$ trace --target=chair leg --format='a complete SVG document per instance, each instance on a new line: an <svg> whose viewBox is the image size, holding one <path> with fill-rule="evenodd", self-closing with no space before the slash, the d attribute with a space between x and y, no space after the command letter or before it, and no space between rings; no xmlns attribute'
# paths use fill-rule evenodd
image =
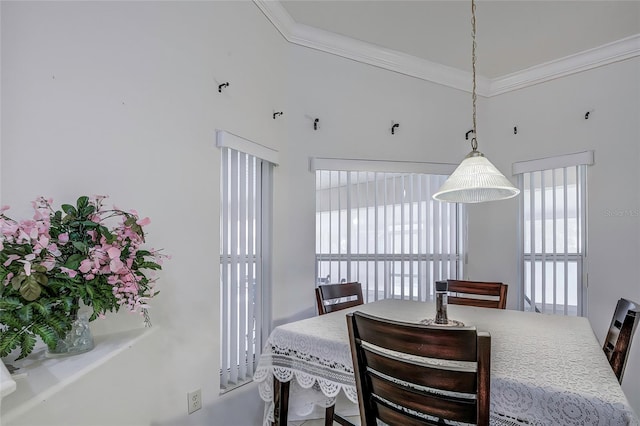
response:
<svg viewBox="0 0 640 426"><path fill-rule="evenodd" d="M356 425L352 423L343 417L337 414L334 414L333 416L333 420L343 426L354 426Z"/></svg>
<svg viewBox="0 0 640 426"><path fill-rule="evenodd" d="M325 426L332 426L333 424L335 405L331 405L333 406L326 407L325 414Z"/></svg>

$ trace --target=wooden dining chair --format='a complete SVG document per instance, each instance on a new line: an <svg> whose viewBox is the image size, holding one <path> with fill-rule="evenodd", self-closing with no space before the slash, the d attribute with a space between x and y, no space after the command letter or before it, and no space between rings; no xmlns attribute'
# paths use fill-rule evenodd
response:
<svg viewBox="0 0 640 426"><path fill-rule="evenodd" d="M319 285L315 290L318 314L321 315L363 304L364 302L361 283L357 282L352 282L348 283ZM343 426L356 426L339 414L335 413L335 405L325 408L325 426L330 426L335 422Z"/></svg>
<svg viewBox="0 0 640 426"><path fill-rule="evenodd" d="M506 309L508 285L498 282L475 281L455 280L447 280L448 286L448 304L465 305L501 309Z"/></svg>
<svg viewBox="0 0 640 426"><path fill-rule="evenodd" d="M346 316L356 382L362 426L375 426L379 420L391 426L413 426L442 425L446 421L462 422L484 426L489 424L491 338L488 332L479 332L473 327L448 327L400 322L372 316L357 311Z"/></svg>
<svg viewBox="0 0 640 426"><path fill-rule="evenodd" d="M361 283L357 282L351 282L347 283L320 285L315 288L318 313L320 315L360 305L364 303Z"/></svg>
<svg viewBox="0 0 640 426"><path fill-rule="evenodd" d="M606 337L604 341L603 349L618 380L621 384L626 364L627 357L640 315L639 305L632 301L622 298L617 303L615 311Z"/></svg>

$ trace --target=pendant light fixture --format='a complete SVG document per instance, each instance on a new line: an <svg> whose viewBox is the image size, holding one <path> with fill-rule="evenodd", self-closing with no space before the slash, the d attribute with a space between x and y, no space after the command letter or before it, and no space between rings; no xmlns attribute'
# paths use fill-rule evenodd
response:
<svg viewBox="0 0 640 426"><path fill-rule="evenodd" d="M475 1L471 0L472 14L472 69L473 83L472 92L472 113L473 125L471 143L472 150L433 196L435 200L447 202L464 203L477 203L501 200L512 198L518 195L520 190L513 186L510 182L477 148L476 103L477 99L476 90L476 32Z"/></svg>

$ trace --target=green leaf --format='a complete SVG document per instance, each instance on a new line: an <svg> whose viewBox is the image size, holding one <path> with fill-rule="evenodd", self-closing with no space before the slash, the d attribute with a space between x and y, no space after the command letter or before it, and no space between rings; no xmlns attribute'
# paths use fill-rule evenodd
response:
<svg viewBox="0 0 640 426"><path fill-rule="evenodd" d="M34 310L38 312L41 316L46 317L50 315L51 311L51 305L47 304L44 305L40 303L36 302L32 302L31 305Z"/></svg>
<svg viewBox="0 0 640 426"><path fill-rule="evenodd" d="M23 298L28 301L32 301L37 299L41 295L42 288L33 276L29 276L24 282L22 286L20 287L19 291Z"/></svg>
<svg viewBox="0 0 640 426"><path fill-rule="evenodd" d="M53 349L56 345L59 338L64 336L64 334L61 336L58 335L53 328L46 324L35 323L30 329L39 336L40 336L42 340L49 348Z"/></svg>
<svg viewBox="0 0 640 426"><path fill-rule="evenodd" d="M92 285L87 284L86 287L87 294L88 294L91 299L94 299L95 295L95 294L91 286Z"/></svg>
<svg viewBox="0 0 640 426"><path fill-rule="evenodd" d="M99 226L98 230L106 239L108 243L112 243L113 242L115 238L111 232L109 231L107 227L103 226Z"/></svg>
<svg viewBox="0 0 640 426"><path fill-rule="evenodd" d="M38 264L34 264L36 265L32 265L32 270L36 272L42 273L46 273L47 271L46 267L42 265Z"/></svg>
<svg viewBox="0 0 640 426"><path fill-rule="evenodd" d="M69 257L66 262L64 266L70 269L77 270L80 265L81 261L86 257L81 254L77 254L77 253L70 256Z"/></svg>
<svg viewBox="0 0 640 426"><path fill-rule="evenodd" d="M12 286L14 289L15 290L19 290L22 285L22 284L26 277L24 274L20 274L15 276L14 276L11 281Z"/></svg>
<svg viewBox="0 0 640 426"><path fill-rule="evenodd" d="M62 203L61 208L67 215L73 216L77 216L77 211L74 206L73 206L69 204L63 204Z"/></svg>
<svg viewBox="0 0 640 426"><path fill-rule="evenodd" d="M7 327L7 330L13 329L15 331L19 331L23 329L24 325L23 323L14 312L8 312L0 312L0 323Z"/></svg>
<svg viewBox="0 0 640 426"><path fill-rule="evenodd" d="M84 254L87 254L88 250L88 245L83 242L77 241L73 241L72 243L73 247Z"/></svg>
<svg viewBox="0 0 640 426"><path fill-rule="evenodd" d="M33 334L29 333L23 333L20 344L21 348L20 356L15 359L21 359L26 357L32 352L36 342L36 339Z"/></svg>
<svg viewBox="0 0 640 426"><path fill-rule="evenodd" d="M96 228L100 225L98 223L88 220L84 221L82 221L81 224L86 228Z"/></svg>
<svg viewBox="0 0 640 426"><path fill-rule="evenodd" d="M0 310L14 310L22 306L22 302L17 298L10 297L6 298L0 299Z"/></svg>
<svg viewBox="0 0 640 426"><path fill-rule="evenodd" d="M77 204L76 202L79 211L86 207L87 207L89 198L86 196L80 196L77 200Z"/></svg>
<svg viewBox="0 0 640 426"><path fill-rule="evenodd" d="M66 297L61 297L60 300L61 303L64 311L68 313L68 311L69 313L75 304L74 299L75 298L68 296Z"/></svg>
<svg viewBox="0 0 640 426"><path fill-rule="evenodd" d="M11 331L0 331L0 357L4 357L8 355L11 351L17 347L20 342L20 337L18 332L10 330Z"/></svg>
<svg viewBox="0 0 640 426"><path fill-rule="evenodd" d="M65 337L66 333L71 327L71 321L70 316L66 314L57 313L48 317L47 316L45 323L55 331L60 337Z"/></svg>
<svg viewBox="0 0 640 426"><path fill-rule="evenodd" d="M160 270L162 269L161 265L158 264L154 262L143 262L139 265L139 269L145 269Z"/></svg>
<svg viewBox="0 0 640 426"><path fill-rule="evenodd" d="M41 285L42 286L46 286L48 283L48 278L45 274L41 273L34 273L33 275L35 278L37 283Z"/></svg>
<svg viewBox="0 0 640 426"><path fill-rule="evenodd" d="M23 323L27 324L32 322L33 318L33 310L30 304L27 304L20 308L17 313L19 318Z"/></svg>
<svg viewBox="0 0 640 426"><path fill-rule="evenodd" d="M96 210L95 206L90 204L80 210L83 217L87 217L94 213Z"/></svg>

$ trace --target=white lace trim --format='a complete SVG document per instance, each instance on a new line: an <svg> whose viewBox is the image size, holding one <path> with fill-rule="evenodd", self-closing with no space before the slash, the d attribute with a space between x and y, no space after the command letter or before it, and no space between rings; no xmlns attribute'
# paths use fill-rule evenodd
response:
<svg viewBox="0 0 640 426"><path fill-rule="evenodd" d="M561 425L572 426L639 426L640 422L631 408L604 356L587 319L457 306L451 305L448 315L480 330L488 330L492 336L491 414L499 424ZM315 405L325 407L333 404L341 389L350 401L358 403L345 320L346 312L357 310L403 321L418 322L433 315L433 306L424 303L392 300L386 300L345 311L341 311L277 327L269 337L254 377L259 384L260 397L268 403L269 420L273 420L273 376L284 382L292 381L289 411L301 415L309 414Z"/></svg>

